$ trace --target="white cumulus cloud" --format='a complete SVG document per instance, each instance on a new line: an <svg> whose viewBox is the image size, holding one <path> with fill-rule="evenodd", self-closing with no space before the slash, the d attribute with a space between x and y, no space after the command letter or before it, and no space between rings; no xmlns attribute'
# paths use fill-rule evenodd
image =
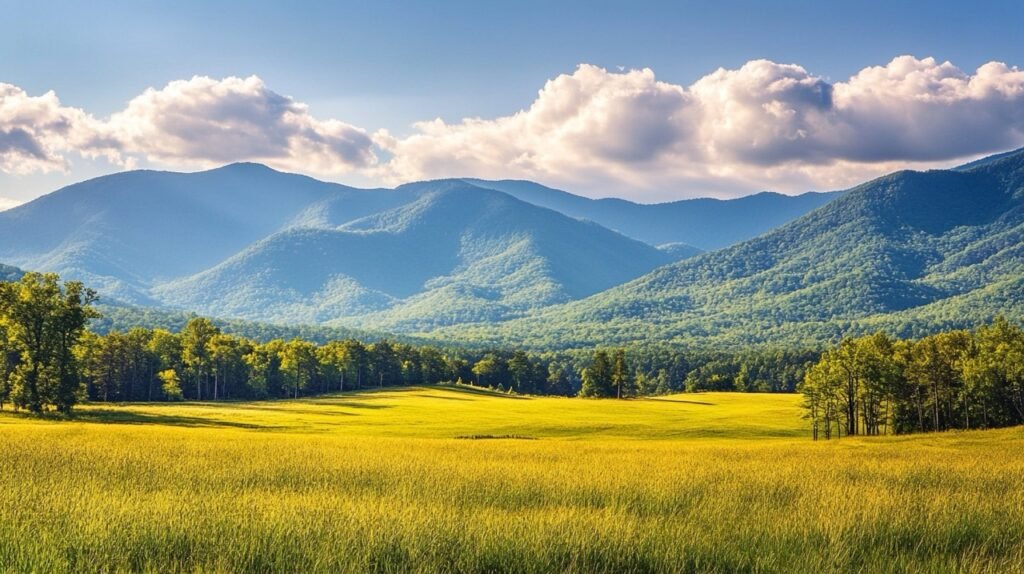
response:
<svg viewBox="0 0 1024 574"><path fill-rule="evenodd" d="M126 108L109 119L108 126L129 153L139 154L151 161L172 165L195 165L218 164L241 160L262 161L280 168L319 173L339 173L373 165L376 161L370 136L363 130L338 120L320 120L312 116L306 105L268 89L260 78L253 76L246 78L231 77L220 80L198 76L188 80L173 81L161 89L149 89L129 102Z"/></svg>
<svg viewBox="0 0 1024 574"><path fill-rule="evenodd" d="M898 168L934 166L1024 145L1024 71L999 62L987 63L971 73L936 59L901 56L882 66L867 67L845 81L831 82L797 65L755 59L736 69L719 69L686 86L659 80L651 69L612 71L586 64L548 81L527 106L512 115L447 122L440 119L415 123L408 134L373 133L338 119L316 117L306 104L272 90L257 76L216 79L199 76L146 90L108 118L97 118L80 109L63 105L53 91L33 97L16 86L0 83L0 171L16 174L68 170L68 154L104 159L126 167L142 162L178 168L211 166L236 161L260 161L277 168L319 175L357 174L365 180L393 183L436 177L528 178L586 193L655 200L704 195L730 196L766 189L791 192L845 187Z"/></svg>
<svg viewBox="0 0 1024 574"><path fill-rule="evenodd" d="M531 106L515 114L493 119L468 119L454 124L436 120L415 125L416 133L401 139L382 134L376 141L394 155L382 171L392 179L405 180L461 174L483 177L526 177L563 185L578 185L648 199L707 194L729 195L763 189L798 190L843 187L888 170L971 156L1024 144L1024 71L992 62L969 74L946 62L902 56L883 66L867 68L845 82L830 83L799 66L756 59L735 70L719 69L686 87L658 81L650 69L618 73L587 65L548 82Z"/></svg>
<svg viewBox="0 0 1024 574"><path fill-rule="evenodd" d="M87 157L94 157L98 155L115 156L117 143L105 137L103 126L93 118L80 109L64 106L52 90L40 96L31 96L19 87L10 84L0 83L0 171L17 174L63 170L68 168L64 153L76 151Z"/></svg>

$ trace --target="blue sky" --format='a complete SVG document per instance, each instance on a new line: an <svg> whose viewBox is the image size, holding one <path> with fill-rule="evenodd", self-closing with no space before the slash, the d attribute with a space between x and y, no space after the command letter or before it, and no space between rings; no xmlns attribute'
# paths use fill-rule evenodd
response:
<svg viewBox="0 0 1024 574"><path fill-rule="evenodd" d="M988 61L1024 66L1024 42L1019 41L1023 2L514 2L247 2L132 2L3 2L0 27L0 80L35 98L53 90L61 104L104 122L149 88L161 89L172 81L204 76L214 79L258 77L266 89L303 105L316 120L337 120L373 135L384 129L392 139L420 134L413 123L440 118L450 127L471 116L495 121L532 106L546 82L589 64L609 72L650 69L658 81L687 88L719 68L738 70L751 61L763 59L779 64L796 64L825 83L844 82L868 66L884 66L900 55L948 61L968 76ZM529 166L508 167L508 177L532 177L594 195L623 195L646 201L693 195L736 195L775 185L786 191L829 185L891 167L898 162L914 165L975 155L1016 142L1012 132L990 142L915 156L906 152L866 162L864 152L845 150L831 158L810 160L807 169L821 171L822 161L854 162L832 171L847 176L770 176L761 185L747 177L686 172L631 183L629 170L606 163L636 156L633 150L615 150L603 165L613 186L578 174L597 165L580 158L589 150L562 150L557 156L572 159L575 171L539 164L532 149L491 154L501 158L529 156ZM62 168L7 169L0 173L0 196L23 201L64 183L133 166L200 168L217 161L194 153L166 155L135 151L133 162L82 157L73 151L61 152ZM382 166L396 154L411 154L415 145L382 146L376 137L373 167L364 162L339 170L284 161L279 166L343 182L390 183L409 177L446 175L422 167L439 163L438 158L413 157L385 175ZM502 176L502 160L445 165L469 175ZM729 161L764 166L765 159L736 151ZM674 151L668 159L696 163L707 155ZM1016 102L999 119L1016 114ZM794 156L783 154L782 162L793 166Z"/></svg>

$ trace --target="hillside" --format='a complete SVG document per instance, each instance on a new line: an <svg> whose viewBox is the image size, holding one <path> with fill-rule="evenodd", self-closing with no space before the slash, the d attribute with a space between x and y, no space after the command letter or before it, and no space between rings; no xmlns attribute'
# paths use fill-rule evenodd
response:
<svg viewBox="0 0 1024 574"><path fill-rule="evenodd" d="M940 327L976 325L998 312L1024 319L1024 158L1024 150L962 170L897 173L863 184L823 207L776 230L735 246L662 267L639 279L584 300L548 310L533 317L495 328L480 327L442 334L477 340L513 340L541 346L580 346L654 340L716 345L775 343L822 343L844 334L883 327L902 335L922 334Z"/></svg>
<svg viewBox="0 0 1024 574"><path fill-rule="evenodd" d="M395 189L357 189L243 163L197 173L134 171L101 177L72 185L0 214L0 261L28 269L58 273L96 288L107 303L138 305L289 324L310 323L415 331L468 322L492 322L520 316L541 307L585 297L642 275L659 265L697 255L701 250L678 238L706 234L706 245L724 241L713 233L741 224L749 234L773 224L780 212L762 208L760 223L738 216L739 206L763 202L767 195L726 202L711 200L649 206L620 202L624 210L586 207L620 205L606 200L597 202L527 182L477 182L456 179L411 183ZM672 210L706 203L715 210L681 209L690 215L679 219ZM623 227L634 240L607 228L607 224Z"/></svg>
<svg viewBox="0 0 1024 574"><path fill-rule="evenodd" d="M495 181L468 179L475 184L504 192L524 201L558 211L569 216L593 221L628 236L654 245L681 243L706 251L718 249L749 239L797 218L835 199L841 192L820 193L810 192L795 196L764 192L729 200L703 198L653 204L640 204L618 198L590 199L527 181L505 180Z"/></svg>
<svg viewBox="0 0 1024 574"><path fill-rule="evenodd" d="M200 173L136 171L106 176L72 185L0 214L0 260L26 269L57 272L66 277L86 281L105 295L137 303L153 303L147 288L163 280L195 273L216 264L254 242L292 223L293 218L302 221L330 212L329 207L343 200L349 220L394 205L394 194L370 192L322 182L307 177L277 172L257 164L236 164Z"/></svg>
<svg viewBox="0 0 1024 574"><path fill-rule="evenodd" d="M464 322L500 321L540 307L584 297L634 278L674 259L672 255L589 222L583 222L517 200L505 194L456 181L442 181L394 191L410 197L403 205L330 228L295 227L269 236L207 271L155 287L153 296L164 304L211 315L293 323L319 323L358 316L347 323L388 330L408 331Z"/></svg>

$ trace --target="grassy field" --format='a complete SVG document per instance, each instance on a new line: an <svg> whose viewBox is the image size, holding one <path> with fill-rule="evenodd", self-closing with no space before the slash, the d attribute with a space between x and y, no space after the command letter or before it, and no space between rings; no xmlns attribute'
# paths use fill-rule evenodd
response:
<svg viewBox="0 0 1024 574"><path fill-rule="evenodd" d="M421 572L690 572L1024 572L1024 428L812 443L806 436L797 396L707 393L628 401L512 397L456 388L413 388L281 402L84 407L71 423L0 414L0 570L34 572L144 571Z"/></svg>

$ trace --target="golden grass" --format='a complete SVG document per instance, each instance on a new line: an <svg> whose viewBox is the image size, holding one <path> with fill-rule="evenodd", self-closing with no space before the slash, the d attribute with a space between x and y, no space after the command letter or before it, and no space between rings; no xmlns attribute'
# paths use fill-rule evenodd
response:
<svg viewBox="0 0 1024 574"><path fill-rule="evenodd" d="M424 388L350 394L308 400L253 403L85 407L73 423L0 415L0 570L49 572L128 571L361 572L365 571L536 572L756 571L779 572L1024 572L1024 433L1021 429L812 443L805 436L797 397L784 395L699 394L631 401L507 397L462 389ZM536 439L465 439L511 435Z"/></svg>

